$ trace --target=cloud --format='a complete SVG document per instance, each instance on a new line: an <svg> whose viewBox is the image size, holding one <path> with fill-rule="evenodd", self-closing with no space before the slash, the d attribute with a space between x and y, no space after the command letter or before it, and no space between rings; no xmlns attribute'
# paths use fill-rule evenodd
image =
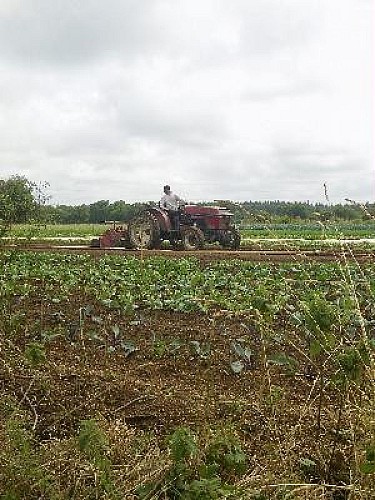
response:
<svg viewBox="0 0 375 500"><path fill-rule="evenodd" d="M162 184L169 183L186 198L195 200L222 198L245 199L269 198L290 199L320 199L320 186L328 179L338 201L355 191L362 199L374 198L374 192L368 180L374 159L373 34L372 18L374 3L351 0L235 0L213 0L182 2L167 0L111 0L107 2L62 0L2 0L0 7L0 176L22 173L34 180L50 181L54 202L89 202L99 198L111 199L146 200L158 198Z"/></svg>
<svg viewBox="0 0 375 500"><path fill-rule="evenodd" d="M18 60L34 64L80 64L110 57L119 57L125 61L137 56L142 58L162 52L173 58L199 59L206 62L212 57L216 61L242 52L247 56L254 54L264 54L306 42L314 28L314 20L310 14L316 10L311 2L305 2L268 0L253 2L239 0L231 4L223 0L213 0L182 2L159 0L148 1L130 0L109 0L104 4L98 0L86 0L82 3L75 0L15 0L5 2L0 12L0 54L11 61Z"/></svg>
<svg viewBox="0 0 375 500"><path fill-rule="evenodd" d="M110 0L105 4L96 0L86 0L82 2L74 0L31 0L19 1L15 0L14 6L0 11L0 54L10 60L27 61L32 64L72 64L87 63L95 59L105 58L110 52L116 52L126 57L126 47L130 48L132 52L142 52L152 47L158 31L157 26L152 22L154 10L153 3L147 3L130 0L124 1Z"/></svg>

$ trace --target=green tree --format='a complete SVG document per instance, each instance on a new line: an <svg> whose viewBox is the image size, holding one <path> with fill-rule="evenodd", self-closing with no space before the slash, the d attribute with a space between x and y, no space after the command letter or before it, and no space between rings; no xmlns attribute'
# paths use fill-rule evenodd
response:
<svg viewBox="0 0 375 500"><path fill-rule="evenodd" d="M10 226L14 223L23 223L29 221L36 213L37 204L34 195L35 184L26 179L25 177L16 175L5 180L3 179L0 180L0 220L3 225Z"/></svg>
<svg viewBox="0 0 375 500"><path fill-rule="evenodd" d="M96 202L89 205L89 222L92 223L96 223L103 222L108 219L109 207L109 201L107 200L101 200Z"/></svg>

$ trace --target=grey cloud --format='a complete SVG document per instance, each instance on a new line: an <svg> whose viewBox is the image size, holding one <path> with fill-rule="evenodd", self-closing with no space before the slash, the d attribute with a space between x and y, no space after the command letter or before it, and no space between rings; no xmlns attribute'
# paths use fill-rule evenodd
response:
<svg viewBox="0 0 375 500"><path fill-rule="evenodd" d="M288 147L276 148L273 153L273 157L279 173L284 173L290 171L296 172L300 175L322 174L329 175L334 172L338 172L341 176L346 172L358 172L368 167L365 160L358 155L356 157L344 147L340 149L324 147L319 147L307 145L302 145L298 148L292 146Z"/></svg>
<svg viewBox="0 0 375 500"><path fill-rule="evenodd" d="M260 54L267 54L287 48L296 48L309 42L314 35L316 35L317 27L315 15L319 12L319 1L315 5L305 2L267 0L264 2L242 2L241 30L241 41L243 50L256 52Z"/></svg>
<svg viewBox="0 0 375 500"><path fill-rule="evenodd" d="M310 15L311 9L290 0L281 3L275 0L260 2L239 1L231 4L226 1L207 0L202 2L193 1L179 4L177 9L175 1L108 0L105 4L98 0L86 0L82 2L75 0L14 0L14 6L0 11L0 55L9 60L20 60L29 64L76 64L115 57L127 60L136 56L147 57L163 52L173 59L183 57L208 64L212 61L227 61L232 56L266 53L305 43L313 32L313 23Z"/></svg>
<svg viewBox="0 0 375 500"><path fill-rule="evenodd" d="M298 98L302 96L307 96L326 91L327 90L320 82L316 81L307 80L305 81L299 81L286 84L270 82L271 84L269 88L264 88L250 89L243 92L242 97L246 100L259 102L266 101L270 101L281 98Z"/></svg>
<svg viewBox="0 0 375 500"><path fill-rule="evenodd" d="M203 113L186 111L180 112L169 107L168 109L164 110L147 109L139 110L135 113L129 113L126 109L118 116L118 124L121 130L129 137L141 138L147 140L157 141L165 146L174 146L182 148L196 148L201 150L210 149L221 139L225 138L225 133L224 126L215 114L207 115Z"/></svg>
<svg viewBox="0 0 375 500"><path fill-rule="evenodd" d="M105 57L113 51L128 58L127 51L143 51L150 47L155 48L155 42L161 36L158 26L153 21L156 2L143 3L136 0L110 0L105 3L97 0L86 0L82 2L75 0L28 0L15 3L14 7L0 13L0 54L9 59L15 58L31 63L77 63Z"/></svg>
<svg viewBox="0 0 375 500"><path fill-rule="evenodd" d="M241 199L319 199L323 182L329 182L336 197L371 193L370 175L374 146L370 134L370 122L360 118L368 115L371 99L362 83L371 72L370 51L363 46L364 37L372 33L367 8L348 0L297 0L214 0L177 2L173 0L110 0L104 3L92 0L3 0L0 4L0 176L21 173L35 180L50 180L54 202L90 202L100 198L132 201L154 199L160 194L160 185L168 182L183 196L193 200L226 198ZM340 17L336 16L334 6L340 7ZM356 54L355 62L345 54ZM349 27L352 38L346 40Z"/></svg>

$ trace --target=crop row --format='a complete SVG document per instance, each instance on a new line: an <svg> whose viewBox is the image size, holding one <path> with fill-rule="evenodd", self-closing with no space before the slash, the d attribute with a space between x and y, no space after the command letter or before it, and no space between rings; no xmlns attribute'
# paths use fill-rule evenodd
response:
<svg viewBox="0 0 375 500"><path fill-rule="evenodd" d="M77 296L82 300L93 300L109 310L115 310L125 314L132 314L139 309L210 313L217 311L261 317L267 326L285 324L286 320L299 328L302 332L316 330L313 324L318 325L317 332L335 330L350 336L365 326L370 337L375 337L375 264L363 266L355 263L344 266L339 263L314 263L298 262L278 264L246 262L237 260L212 262L204 266L195 258L178 259L152 258L142 260L134 257L106 256L96 259L86 255L40 254L13 252L2 252L0 259L2 271L0 278L0 298L4 304L16 299L19 303L28 298L36 297L46 304L63 304L69 297ZM83 302L76 307L84 307Z"/></svg>
<svg viewBox="0 0 375 500"><path fill-rule="evenodd" d="M1 255L2 274L0 279L1 295L28 295L37 291L41 281L51 300L59 301L72 291L79 289L109 307L131 312L138 308L163 309L178 311L204 311L217 308L234 312L258 310L276 314L289 306L295 306L300 300L309 300L317 296L323 297L342 312L346 300L351 300L354 290L364 311L371 309L375 290L375 279L374 264L361 268L355 264L344 268L338 263L288 263L279 265L238 261L228 261L214 262L202 267L196 258L172 259L157 257L143 260L133 257L107 256L97 259L83 255L41 254L8 252Z"/></svg>
<svg viewBox="0 0 375 500"><path fill-rule="evenodd" d="M251 238L301 238L315 240L321 240L326 238L339 239L370 239L375 237L375 223L369 223L367 224L255 224L242 227L241 231L244 237Z"/></svg>
<svg viewBox="0 0 375 500"><path fill-rule="evenodd" d="M359 224L331 224L269 224L254 224L241 226L241 232L245 238L301 238L312 239L335 238L355 239L362 238L373 238L375 235L375 223ZM12 229L10 235L14 237L30 238L41 237L39 238L76 237L88 237L100 235L104 231L105 225L101 224L68 224L30 225L15 225Z"/></svg>

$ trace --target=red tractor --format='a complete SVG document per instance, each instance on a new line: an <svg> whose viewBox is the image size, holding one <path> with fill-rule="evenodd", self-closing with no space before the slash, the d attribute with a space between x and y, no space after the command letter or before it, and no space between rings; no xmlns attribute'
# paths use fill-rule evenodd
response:
<svg viewBox="0 0 375 500"><path fill-rule="evenodd" d="M172 247L187 250L197 250L203 248L204 244L217 242L225 248L236 249L240 247L240 234L233 222L233 213L222 207L191 205L187 205L176 212L170 212L158 207L150 207L130 222L127 228L123 226L114 226L106 231L100 238L92 241L92 246L103 248L118 246L136 249L159 249L163 241L169 241Z"/></svg>
<svg viewBox="0 0 375 500"><path fill-rule="evenodd" d="M130 222L128 229L129 244L134 248L142 248L147 249L160 248L162 242L168 240L173 247L181 248L187 250L197 250L203 248L204 244L217 242L224 247L235 249L240 246L240 234L233 222L233 214L224 208L220 207L192 205L187 205L176 212L170 212L158 207L149 208L137 218Z"/></svg>

